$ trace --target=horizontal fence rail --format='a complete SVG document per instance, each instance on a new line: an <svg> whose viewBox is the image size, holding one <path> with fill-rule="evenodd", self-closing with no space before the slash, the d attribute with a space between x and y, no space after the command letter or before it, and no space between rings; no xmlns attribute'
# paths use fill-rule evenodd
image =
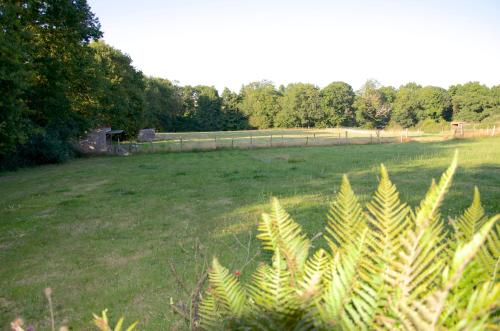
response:
<svg viewBox="0 0 500 331"><path fill-rule="evenodd" d="M147 142L123 142L115 149L125 153L144 153L167 152L198 151L225 149L242 149L286 147L323 146L370 144L402 143L412 141L443 140L457 138L467 138L500 135L496 127L476 129L467 127L459 129L453 129L436 134L425 134L421 131L411 130L367 130L348 128L322 129L295 129L273 130L239 131L168 133L157 133L154 140Z"/></svg>

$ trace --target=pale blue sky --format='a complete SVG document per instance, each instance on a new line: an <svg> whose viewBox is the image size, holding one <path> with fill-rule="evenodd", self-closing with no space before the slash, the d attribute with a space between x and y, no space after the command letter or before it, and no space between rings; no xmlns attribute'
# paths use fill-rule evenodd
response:
<svg viewBox="0 0 500 331"><path fill-rule="evenodd" d="M225 86L238 91L242 84L266 78L278 85L299 82L312 83L322 87L333 81L346 81L357 90L367 78L375 78L385 85L397 86L412 81L425 85L447 86L474 80L489 85L500 84L500 1L427 1L372 1L268 0L238 1L220 0L206 1L196 0L174 1L147 0L139 1L115 0L88 0L93 12L99 17L106 42L132 56L135 66L146 74L179 81L182 85L213 85L220 90Z"/></svg>

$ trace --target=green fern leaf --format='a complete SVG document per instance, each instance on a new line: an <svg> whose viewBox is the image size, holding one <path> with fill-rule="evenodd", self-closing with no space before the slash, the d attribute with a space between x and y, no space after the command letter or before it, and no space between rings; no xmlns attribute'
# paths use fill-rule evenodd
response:
<svg viewBox="0 0 500 331"><path fill-rule="evenodd" d="M378 257L383 257L386 259L391 260L396 256L401 246L400 240L403 234L409 227L409 220L407 219L410 209L406 204L400 202L399 195L395 185L391 181L384 165L381 165L381 178L377 189L372 200L367 206L369 212L368 223L372 230L374 255ZM383 265L387 261L378 261Z"/></svg>
<svg viewBox="0 0 500 331"><path fill-rule="evenodd" d="M397 315L406 330L435 330L440 324L440 320L442 320L443 312L448 301L448 295L458 284L467 266L473 259L479 251L486 238L498 219L500 219L500 215L497 216L487 221L468 243L459 246L454 255L451 265L444 270L443 275L443 283L440 288L430 291L428 295L422 300L416 299L410 300L400 299L396 306Z"/></svg>
<svg viewBox="0 0 500 331"><path fill-rule="evenodd" d="M319 312L327 326L333 327L337 326L347 330L365 330L369 329L376 312L376 308L378 303L378 294L368 283L364 281L361 275L366 273L363 267L366 261L367 239L368 229L366 228L359 238L351 243L344 249L336 253L332 266L330 286L328 287L323 296L324 303L318 308Z"/></svg>
<svg viewBox="0 0 500 331"><path fill-rule="evenodd" d="M201 318L200 323L201 327L207 330L217 330L220 326L221 322L223 321L222 316L216 301L210 290L203 299L200 304L199 309L199 313Z"/></svg>
<svg viewBox="0 0 500 331"><path fill-rule="evenodd" d="M473 330L477 330L477 331L489 329L488 325L487 325L491 315L498 311L500 299L500 283L485 282L480 288L475 290L469 298L467 306L458 312L458 316L459 322L450 328L450 331Z"/></svg>
<svg viewBox="0 0 500 331"><path fill-rule="evenodd" d="M345 174L342 178L342 182L338 193L328 212L325 238L327 241L333 253L339 249L344 245L355 241L363 231L366 224L365 215L351 187L347 176Z"/></svg>
<svg viewBox="0 0 500 331"><path fill-rule="evenodd" d="M247 295L236 277L220 264L218 260L214 258L212 263L212 267L208 276L211 288L210 292L217 304L221 313L238 317L243 314L247 307Z"/></svg>
<svg viewBox="0 0 500 331"><path fill-rule="evenodd" d="M271 214L264 214L258 227L259 233L256 238L263 240L263 249L273 251L279 250L281 255L285 260L288 266L288 270L292 273L294 279L299 279L309 253L309 249L311 244L309 239L303 234L301 226L291 219L290 215L283 209L277 198L272 198L272 210Z"/></svg>

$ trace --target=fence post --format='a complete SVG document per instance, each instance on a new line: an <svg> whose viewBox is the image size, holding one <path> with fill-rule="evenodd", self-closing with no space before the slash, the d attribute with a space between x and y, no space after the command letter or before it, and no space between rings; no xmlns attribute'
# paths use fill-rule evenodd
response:
<svg viewBox="0 0 500 331"><path fill-rule="evenodd" d="M231 141L231 148L234 149L234 138L232 138Z"/></svg>
<svg viewBox="0 0 500 331"><path fill-rule="evenodd" d="M215 135L214 138L215 149L217 149L217 138Z"/></svg>
<svg viewBox="0 0 500 331"><path fill-rule="evenodd" d="M253 147L253 137L251 132L250 135L250 146Z"/></svg>
<svg viewBox="0 0 500 331"><path fill-rule="evenodd" d="M270 135L270 145L272 148L272 135Z"/></svg>
<svg viewBox="0 0 500 331"><path fill-rule="evenodd" d="M346 129L345 134L345 141L347 145L348 143L348 132Z"/></svg>
<svg viewBox="0 0 500 331"><path fill-rule="evenodd" d="M373 144L373 135L371 132L370 137L370 144Z"/></svg>
<svg viewBox="0 0 500 331"><path fill-rule="evenodd" d="M180 138L180 151L184 150L183 149L183 141L181 136Z"/></svg>
<svg viewBox="0 0 500 331"><path fill-rule="evenodd" d="M306 147L308 144L308 136L306 136Z"/></svg>
<svg viewBox="0 0 500 331"><path fill-rule="evenodd" d="M494 125L492 130L492 134L490 135L495 136L496 125Z"/></svg>

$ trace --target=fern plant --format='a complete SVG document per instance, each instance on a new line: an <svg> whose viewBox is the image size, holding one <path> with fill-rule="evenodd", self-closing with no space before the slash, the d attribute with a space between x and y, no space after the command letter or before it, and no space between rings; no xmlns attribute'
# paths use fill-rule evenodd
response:
<svg viewBox="0 0 500 331"><path fill-rule="evenodd" d="M325 234L328 250L320 249L310 255L311 243L300 227L281 206L277 199L273 199L271 213L263 215L257 230L264 249L272 252L272 263L258 266L250 283L244 285L214 258L209 275L209 287L200 306L201 326L208 330L400 330L471 330L498 329L498 307L500 288L498 277L500 240L499 236L498 215L488 218L480 202L479 192L476 187L471 206L449 226L444 223L438 210L451 184L457 165L457 155L438 182L432 181L430 188L419 206L414 211L400 201L398 192L385 167L381 165L379 186L364 210L360 204L349 183L347 176L343 177L339 192L328 213Z"/></svg>
<svg viewBox="0 0 500 331"><path fill-rule="evenodd" d="M94 324L97 328L98 329L102 331L132 331L136 328L137 322L135 322L129 326L128 326L125 330L123 325L124 319L123 317L120 318L114 327L113 327L109 324L109 320L107 314L107 309L102 311L100 316L95 314L93 314L94 321L93 319Z"/></svg>

